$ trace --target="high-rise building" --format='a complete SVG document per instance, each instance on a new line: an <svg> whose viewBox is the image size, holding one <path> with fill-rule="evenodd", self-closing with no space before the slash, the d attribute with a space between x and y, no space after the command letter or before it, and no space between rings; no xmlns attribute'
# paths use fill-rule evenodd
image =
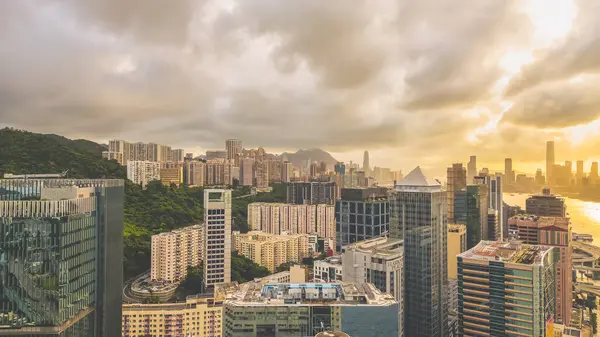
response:
<svg viewBox="0 0 600 337"><path fill-rule="evenodd" d="M448 250L447 248L448 256L448 279L457 279L457 261L456 256L461 253L467 250L467 235L466 237L467 230L466 226L462 224L448 224Z"/></svg>
<svg viewBox="0 0 600 337"><path fill-rule="evenodd" d="M545 246L525 245L518 241L505 242L481 241L478 245L458 256L458 280L459 336L531 336L540 337L547 336L553 327L555 308L555 262L557 253L553 247Z"/></svg>
<svg viewBox="0 0 600 337"><path fill-rule="evenodd" d="M455 163L451 167L447 168L447 200L448 222L453 224L455 215L454 214L455 192L459 191L467 187L467 173L465 169L461 163ZM471 180L474 178L470 178Z"/></svg>
<svg viewBox="0 0 600 337"><path fill-rule="evenodd" d="M171 150L171 161L176 162L183 162L184 160L184 150L182 149L175 149Z"/></svg>
<svg viewBox="0 0 600 337"><path fill-rule="evenodd" d="M269 162L266 160L258 160L260 161L256 161L255 165L256 169L256 187L259 189L265 189L269 187Z"/></svg>
<svg viewBox="0 0 600 337"><path fill-rule="evenodd" d="M403 241L399 239L392 239L385 237L376 237L345 246L342 255L342 264L343 280L346 282L369 283L373 284L378 290L394 295L402 308L404 293L403 281L404 253Z"/></svg>
<svg viewBox="0 0 600 337"><path fill-rule="evenodd" d="M363 163L363 172L364 170L366 174L367 173L370 171L369 152L367 151L366 151L364 152Z"/></svg>
<svg viewBox="0 0 600 337"><path fill-rule="evenodd" d="M466 189L455 192L455 223L464 224L467 228L467 246L469 249L475 246L479 241L488 239L489 235L488 230L488 187L485 185L468 185Z"/></svg>
<svg viewBox="0 0 600 337"><path fill-rule="evenodd" d="M208 150L207 152L206 150L206 160L223 159L227 159L227 151L216 150L212 151Z"/></svg>
<svg viewBox="0 0 600 337"><path fill-rule="evenodd" d="M389 202L387 198L387 188L359 188L345 189L341 189L341 199L336 201L336 251L341 251L343 246L348 244L383 235L389 232Z"/></svg>
<svg viewBox="0 0 600 337"><path fill-rule="evenodd" d="M25 179L0 180L0 191L10 191L10 200L0 201L0 335L37 337L46 336L60 337L79 336L85 337L121 335L121 313L123 274L123 225L124 185L122 180ZM0 195L0 199L9 199L4 196Z"/></svg>
<svg viewBox="0 0 600 337"><path fill-rule="evenodd" d="M517 238L525 244L556 246L560 253L557 257L556 272L556 316L554 320L568 325L571 321L572 299L572 251L571 242L572 238L569 218L561 217L542 217L527 215L518 215L509 219L509 225L511 230L516 234Z"/></svg>
<svg viewBox="0 0 600 337"><path fill-rule="evenodd" d="M335 173L339 175L345 175L346 167L344 163L342 162L337 162L335 166Z"/></svg>
<svg viewBox="0 0 600 337"><path fill-rule="evenodd" d="M160 176L161 182L165 185L169 185L174 184L178 187L182 182L183 184L183 168L181 167L173 167L171 168L161 168L160 171Z"/></svg>
<svg viewBox="0 0 600 337"><path fill-rule="evenodd" d="M327 204L334 205L336 198L336 187L334 182L292 182L285 184L286 188L286 202L294 204Z"/></svg>
<svg viewBox="0 0 600 337"><path fill-rule="evenodd" d="M158 234L152 236L151 241L151 280L159 280L171 282L176 282L182 280L187 276L187 267L194 267L199 265L203 259L203 228L200 224L172 231Z"/></svg>
<svg viewBox="0 0 600 337"><path fill-rule="evenodd" d="M254 159L248 158L239 158L240 171L239 184L243 186L253 186L254 170Z"/></svg>
<svg viewBox="0 0 600 337"><path fill-rule="evenodd" d="M282 182L283 170L283 163L281 160L275 159L271 159L273 160L268 160L268 182L271 183L277 183Z"/></svg>
<svg viewBox="0 0 600 337"><path fill-rule="evenodd" d="M478 175L476 159L476 156L472 155L471 157L470 155L470 161L469 161L467 166L468 172L467 184L473 184L474 178L474 177Z"/></svg>
<svg viewBox="0 0 600 337"><path fill-rule="evenodd" d="M282 164L281 171L281 181L285 183L289 183L290 182L293 175L293 168L292 163L288 161L284 161Z"/></svg>
<svg viewBox="0 0 600 337"><path fill-rule="evenodd" d="M599 179L598 162L592 162L589 176L590 184L594 185L599 183Z"/></svg>
<svg viewBox="0 0 600 337"><path fill-rule="evenodd" d="M243 148L242 147L242 141L237 139L229 139L225 141L226 154L227 152L226 158L234 163L234 166L239 167L239 158Z"/></svg>
<svg viewBox="0 0 600 337"><path fill-rule="evenodd" d="M447 224L446 219L447 193L443 191L439 182L427 179L418 166L395 186L395 191L391 193L390 206L390 237L404 239L405 270L404 329L405 336L418 337L444 337L448 335L448 312L447 289L448 285L447 252Z"/></svg>
<svg viewBox="0 0 600 337"><path fill-rule="evenodd" d="M545 184L545 178L542 172L542 169L537 169L536 171L535 180L535 184L539 186L541 186Z"/></svg>
<svg viewBox="0 0 600 337"><path fill-rule="evenodd" d="M578 160L576 164L576 182L578 185L582 184L582 182L584 175L584 163L582 160Z"/></svg>
<svg viewBox="0 0 600 337"><path fill-rule="evenodd" d="M265 233L258 231L251 231L247 233L234 232L234 246L238 254L242 255L273 272L282 264L289 262L301 262L303 258L309 257L309 243L307 234L290 234L280 235Z"/></svg>
<svg viewBox="0 0 600 337"><path fill-rule="evenodd" d="M309 173L310 177L317 177L320 175L319 170L319 165L315 162L310 164Z"/></svg>
<svg viewBox="0 0 600 337"><path fill-rule="evenodd" d="M542 194L533 195L526 200L526 213L532 215L542 216L561 217L566 217L566 208L564 198L559 197L550 193L550 189L544 188Z"/></svg>
<svg viewBox="0 0 600 337"><path fill-rule="evenodd" d="M160 165L158 162L146 161L135 161L131 160L127 162L127 178L134 183L142 186L142 188L145 188L148 182L161 179L160 172Z"/></svg>
<svg viewBox="0 0 600 337"><path fill-rule="evenodd" d="M204 189L204 255L204 283L207 288L218 284L229 283L231 279L231 201L231 190L217 189Z"/></svg>
<svg viewBox="0 0 600 337"><path fill-rule="evenodd" d="M233 162L229 160L223 159L214 159L212 160L207 160L205 164L206 168L205 185L212 186L228 186L233 184L234 173L234 169Z"/></svg>
<svg viewBox="0 0 600 337"><path fill-rule="evenodd" d="M121 165L125 165L123 163L123 153L121 152L103 151L102 153L102 157L105 159L110 160L114 160Z"/></svg>
<svg viewBox="0 0 600 337"><path fill-rule="evenodd" d="M499 220L498 211L490 208L489 207L487 217L487 238L483 238L486 240L497 241L502 241L502 229L500 225Z"/></svg>
<svg viewBox="0 0 600 337"><path fill-rule="evenodd" d="M505 169L504 176L507 184L511 184L515 182L515 175L513 169L512 163L512 159L510 158L505 158Z"/></svg>
<svg viewBox="0 0 600 337"><path fill-rule="evenodd" d="M255 337L278 336L286 337L305 336L314 336L324 330L343 330L351 336L404 336L399 328L400 314L399 305L392 295L381 292L372 285L365 283L293 283L276 283L261 281L252 281L242 284L228 284L215 287L215 297L223 301L223 337Z"/></svg>
<svg viewBox="0 0 600 337"><path fill-rule="evenodd" d="M554 141L547 141L546 146L546 180L548 184L549 185L553 183L555 178L553 172L553 168L555 164L555 146Z"/></svg>
<svg viewBox="0 0 600 337"><path fill-rule="evenodd" d="M205 180L207 172L207 166L204 162L191 160L186 162L184 172L184 181L187 185L192 186L205 186Z"/></svg>
<svg viewBox="0 0 600 337"><path fill-rule="evenodd" d="M169 336L222 337L222 318L223 312L222 301L216 301L211 297L200 294L187 297L185 302L154 304L124 304L122 318L122 337Z"/></svg>

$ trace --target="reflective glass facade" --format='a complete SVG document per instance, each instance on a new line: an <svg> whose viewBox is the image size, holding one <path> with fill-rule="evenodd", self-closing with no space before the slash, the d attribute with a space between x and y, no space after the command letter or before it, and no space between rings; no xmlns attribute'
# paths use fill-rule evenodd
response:
<svg viewBox="0 0 600 337"><path fill-rule="evenodd" d="M337 246L335 250L340 251L342 246L374 237L379 237L389 231L389 202L385 200L372 201L374 200L356 201L336 200L336 242Z"/></svg>
<svg viewBox="0 0 600 337"><path fill-rule="evenodd" d="M0 180L0 218L0 335L53 336L120 336L122 271L123 183L119 180ZM118 330L112 327L118 323Z"/></svg>

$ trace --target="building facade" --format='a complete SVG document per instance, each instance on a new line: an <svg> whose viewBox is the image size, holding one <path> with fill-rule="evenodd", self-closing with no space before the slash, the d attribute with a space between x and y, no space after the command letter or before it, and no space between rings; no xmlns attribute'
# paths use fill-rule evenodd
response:
<svg viewBox="0 0 600 337"><path fill-rule="evenodd" d="M387 189L383 188L363 188L365 189L354 188L354 189L341 189L341 199L336 201L335 211L336 225L336 251L341 252L342 246L374 237L378 237L389 232L389 202L387 198Z"/></svg>
<svg viewBox="0 0 600 337"><path fill-rule="evenodd" d="M142 188L145 188L148 182L161 179L160 172L160 165L158 162L144 161L128 161L126 165L127 165L127 178L134 183L142 186Z"/></svg>
<svg viewBox="0 0 600 337"><path fill-rule="evenodd" d="M336 187L334 182L292 182L285 184L286 188L286 203L295 204L325 204L334 205L336 198Z"/></svg>
<svg viewBox="0 0 600 337"><path fill-rule="evenodd" d="M458 256L458 282L459 334L467 336L525 336L542 337L547 336L554 323L555 301L555 261L557 253L553 247L547 246L526 245L518 241L506 242L482 241L476 246Z"/></svg>
<svg viewBox="0 0 600 337"><path fill-rule="evenodd" d="M530 197L526 201L526 213L532 215L542 216L559 217L566 217L566 208L565 203L563 198L554 195L549 192L551 191L547 188L543 190L542 194L534 195Z"/></svg>
<svg viewBox="0 0 600 337"><path fill-rule="evenodd" d="M187 276L187 267L194 267L200 265L203 260L203 255L204 251L203 244L203 225L195 225L169 232L153 235L151 240L151 280L159 280L171 282L176 282L182 280Z"/></svg>
<svg viewBox="0 0 600 337"><path fill-rule="evenodd" d="M455 192L455 223L464 224L467 226L467 248L473 248L479 241L489 238L488 227L488 190L486 185L468 185L465 189Z"/></svg>
<svg viewBox="0 0 600 337"><path fill-rule="evenodd" d="M186 185L193 186L204 186L206 181L207 167L204 162L191 160L186 162L185 164L184 177L184 181Z"/></svg>
<svg viewBox="0 0 600 337"><path fill-rule="evenodd" d="M467 173L465 169L461 163L456 163L451 167L447 168L447 203L448 217L447 221L450 223L454 223L455 196L455 192L460 191L467 187Z"/></svg>
<svg viewBox="0 0 600 337"><path fill-rule="evenodd" d="M87 337L120 335L123 274L122 266L123 248L123 224L124 184L121 180L27 179L0 180L0 196L0 225L0 335L19 336Z"/></svg>
<svg viewBox="0 0 600 337"><path fill-rule="evenodd" d="M447 251L448 253L448 279L456 279L457 275L457 261L456 256L461 253L467 250L467 229L465 225L461 224L448 224L448 235L447 233L448 247Z"/></svg>
<svg viewBox="0 0 600 337"><path fill-rule="evenodd" d="M215 296L223 299L224 306L223 323L223 337L287 337L314 336L324 330L343 330L351 336L400 336L404 336L399 329L399 306L392 296L381 292L370 284L349 283L337 284L302 283L298 284L283 284L256 282L251 281L240 285L234 284L216 286Z"/></svg>
<svg viewBox="0 0 600 337"><path fill-rule="evenodd" d="M235 249L239 254L244 256L261 266L266 267L269 271L273 272L282 264L289 262L300 262L304 258L309 256L309 248L308 235L304 234L290 234L278 235L260 232L261 231L251 231L247 233L243 233L235 232L233 241Z"/></svg>
<svg viewBox="0 0 600 337"><path fill-rule="evenodd" d="M243 186L253 186L254 174L254 159L248 158L241 158L239 162L240 168L239 173L240 171L239 184Z"/></svg>
<svg viewBox="0 0 600 337"><path fill-rule="evenodd" d="M229 283L231 279L231 238L232 234L231 225L231 190L217 189L204 189L204 245L204 281L206 288L213 287L218 284Z"/></svg>
<svg viewBox="0 0 600 337"><path fill-rule="evenodd" d="M341 256L332 256L327 258L324 260L314 260L313 271L314 278L323 282L330 282L343 281L343 271L342 260Z"/></svg>
<svg viewBox="0 0 600 337"><path fill-rule="evenodd" d="M226 159L231 161L233 162L235 166L239 166L239 160L243 149L242 145L242 141L237 139L229 139L225 141L225 146L227 154L227 155Z"/></svg>
<svg viewBox="0 0 600 337"><path fill-rule="evenodd" d="M404 239L404 254L405 258L404 269L405 290L404 307L404 332L405 336L426 337L440 337L448 335L448 311L447 290L448 286L447 251L447 224L446 220L447 212L447 193L441 189L441 183L426 178L418 166L395 186L395 190L390 196L390 237Z"/></svg>
<svg viewBox="0 0 600 337"><path fill-rule="evenodd" d="M293 168L292 163L288 161L284 161L282 164L281 181L285 183L289 183L291 180L293 176Z"/></svg>
<svg viewBox="0 0 600 337"><path fill-rule="evenodd" d="M559 251L558 260L556 264L556 314L555 321L568 325L571 320L571 313L573 296L572 287L572 249L571 245L572 237L569 218L559 217L542 217L526 215L518 215L509 219L509 226L511 231L516 235L517 239L526 244L546 245L556 247Z"/></svg>
<svg viewBox="0 0 600 337"><path fill-rule="evenodd" d="M223 311L222 302L216 301L213 297L197 296L188 296L185 302L157 304L124 304L122 308L122 334L117 335L122 337L173 336L222 337L222 319Z"/></svg>
<svg viewBox="0 0 600 337"><path fill-rule="evenodd" d="M172 167L168 168L161 168L160 171L160 179L162 183L163 184L168 186L169 185L174 184L178 186L183 183L183 167Z"/></svg>

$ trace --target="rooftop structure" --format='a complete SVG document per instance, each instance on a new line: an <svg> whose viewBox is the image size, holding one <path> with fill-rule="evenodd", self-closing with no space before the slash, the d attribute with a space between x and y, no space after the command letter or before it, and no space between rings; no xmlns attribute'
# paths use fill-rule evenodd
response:
<svg viewBox="0 0 600 337"><path fill-rule="evenodd" d="M457 255L464 259L495 261L510 263L530 265L542 263L544 255L553 250L552 246L526 245L519 241L502 242L494 241L482 241L472 249Z"/></svg>
<svg viewBox="0 0 600 337"><path fill-rule="evenodd" d="M408 191L412 190L417 191L437 191L441 190L441 184L439 181L432 179L426 177L419 166L418 166L406 176L399 182L395 185L396 191Z"/></svg>

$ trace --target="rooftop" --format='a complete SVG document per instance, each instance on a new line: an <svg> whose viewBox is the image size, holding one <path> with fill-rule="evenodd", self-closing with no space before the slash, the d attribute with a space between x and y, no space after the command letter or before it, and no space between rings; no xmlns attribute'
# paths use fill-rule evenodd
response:
<svg viewBox="0 0 600 337"><path fill-rule="evenodd" d="M448 227L448 232L457 233L462 232L466 232L466 225L462 224L448 224L447 229Z"/></svg>
<svg viewBox="0 0 600 337"><path fill-rule="evenodd" d="M521 223L526 222L535 223L536 226L541 229L550 227L554 227L556 230L560 230L567 231L569 227L570 222L570 218L566 217L550 217L531 215L515 215L508 220L512 223L514 222Z"/></svg>
<svg viewBox="0 0 600 337"><path fill-rule="evenodd" d="M553 249L554 247L538 245L526 245L519 241L502 242L496 241L481 241L480 243L471 249L460 254L458 256L464 259L469 259L495 261L500 261L504 262L529 265L542 263L542 259L545 254Z"/></svg>
<svg viewBox="0 0 600 337"><path fill-rule="evenodd" d="M266 281L253 281L242 284L232 283L216 286L215 293L217 297L222 298L226 304L234 306L271 306L294 305L321 305L343 306L350 305L371 305L375 306L390 305L397 303L393 296L386 293L382 293L372 285L367 283L270 283Z"/></svg>
<svg viewBox="0 0 600 337"><path fill-rule="evenodd" d="M354 250L372 253L372 254L382 256L388 256L395 255L403 253L403 239L393 239L386 237L377 237L368 239L344 246L345 251Z"/></svg>
<svg viewBox="0 0 600 337"><path fill-rule="evenodd" d="M437 191L441 190L441 183L436 180L427 178L423 173L420 167L418 166L414 169L399 182L397 183L395 187L397 191L409 191L413 190L420 191L426 190L430 191L432 190Z"/></svg>

